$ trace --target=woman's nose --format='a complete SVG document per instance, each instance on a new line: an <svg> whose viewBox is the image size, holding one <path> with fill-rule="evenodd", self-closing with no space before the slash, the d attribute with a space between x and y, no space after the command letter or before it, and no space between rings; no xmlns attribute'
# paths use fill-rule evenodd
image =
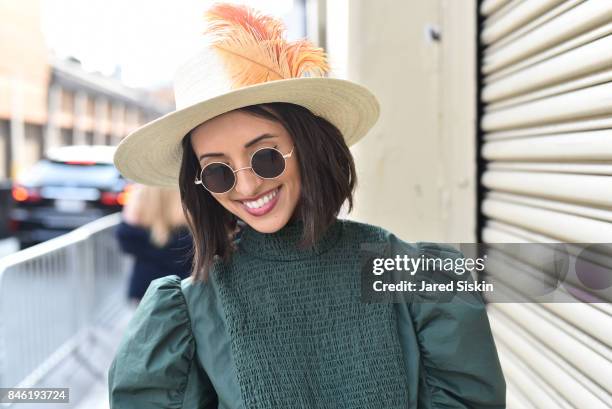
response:
<svg viewBox="0 0 612 409"><path fill-rule="evenodd" d="M262 179L255 174L250 167L248 168L243 168L239 170L235 173L236 180L236 184L235 188L238 193L243 196L247 197L252 196L257 193L258 189L262 182Z"/></svg>

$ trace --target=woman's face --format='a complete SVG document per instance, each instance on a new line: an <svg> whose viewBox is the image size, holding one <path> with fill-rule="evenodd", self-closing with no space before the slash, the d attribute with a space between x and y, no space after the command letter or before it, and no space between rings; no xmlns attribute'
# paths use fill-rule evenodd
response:
<svg viewBox="0 0 612 409"><path fill-rule="evenodd" d="M230 111L201 124L191 132L191 141L193 149L202 167L211 162L222 162L228 164L235 170L250 166L250 159L253 152L264 147L274 147L285 155L294 148L292 138L281 124L241 111ZM274 179L263 179L256 175L250 168L241 170L235 173L236 183L233 189L226 193L212 195L222 206L256 230L263 233L275 232L284 227L295 211L300 195L301 182L295 149L292 156L286 159L286 168L282 175Z"/></svg>

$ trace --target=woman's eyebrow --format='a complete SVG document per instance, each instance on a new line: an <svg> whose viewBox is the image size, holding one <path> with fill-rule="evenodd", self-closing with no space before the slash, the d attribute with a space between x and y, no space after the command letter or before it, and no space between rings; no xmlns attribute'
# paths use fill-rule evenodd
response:
<svg viewBox="0 0 612 409"><path fill-rule="evenodd" d="M207 153L199 156L199 161L202 161L204 158L209 157L213 157L224 156L224 154L222 153Z"/></svg>
<svg viewBox="0 0 612 409"><path fill-rule="evenodd" d="M268 133L265 133L255 138L244 145L245 149L265 139L277 137L276 136ZM200 155L198 159L201 161L205 158L208 157L215 157L224 156L224 154L215 152L213 153L208 153Z"/></svg>
<svg viewBox="0 0 612 409"><path fill-rule="evenodd" d="M277 136L267 133L265 133L255 138L244 145L245 148L247 148L265 139L276 137Z"/></svg>

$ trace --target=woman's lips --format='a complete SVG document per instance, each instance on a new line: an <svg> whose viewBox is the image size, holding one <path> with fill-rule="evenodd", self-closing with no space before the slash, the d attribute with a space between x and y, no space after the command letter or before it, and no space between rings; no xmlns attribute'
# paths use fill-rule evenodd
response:
<svg viewBox="0 0 612 409"><path fill-rule="evenodd" d="M260 207L249 207L245 202L247 201L240 201L241 205L245 211L252 215L257 216L261 216L266 214L272 210L278 201L281 187L272 190L261 196L259 200L261 201L265 200L264 197L269 196L267 203L263 203ZM253 205L255 201L249 201Z"/></svg>

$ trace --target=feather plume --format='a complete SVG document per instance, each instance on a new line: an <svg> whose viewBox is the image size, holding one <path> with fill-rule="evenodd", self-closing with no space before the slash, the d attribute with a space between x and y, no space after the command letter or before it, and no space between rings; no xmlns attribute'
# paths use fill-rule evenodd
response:
<svg viewBox="0 0 612 409"><path fill-rule="evenodd" d="M212 6L205 14L208 26L205 32L213 47L217 50L232 79L232 83L235 88L281 79L297 78L305 76L323 76L330 70L323 49L316 47L307 40L288 42L284 37L285 28L282 22L270 16L262 14L247 6L221 3Z"/></svg>

